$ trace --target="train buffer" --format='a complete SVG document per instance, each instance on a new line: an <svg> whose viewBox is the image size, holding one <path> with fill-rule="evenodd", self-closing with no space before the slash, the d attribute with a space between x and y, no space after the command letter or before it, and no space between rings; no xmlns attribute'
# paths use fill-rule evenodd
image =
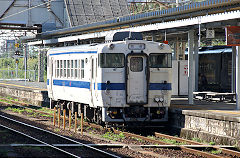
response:
<svg viewBox="0 0 240 158"><path fill-rule="evenodd" d="M234 93L224 93L212 92L208 91L205 91L201 92L193 92L193 93L195 97L195 99L202 100L210 101L223 102L221 101L235 102L236 96L236 94Z"/></svg>

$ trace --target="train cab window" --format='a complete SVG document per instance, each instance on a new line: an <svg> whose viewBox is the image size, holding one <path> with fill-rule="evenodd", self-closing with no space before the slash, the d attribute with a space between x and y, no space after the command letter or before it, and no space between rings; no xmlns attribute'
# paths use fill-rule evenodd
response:
<svg viewBox="0 0 240 158"><path fill-rule="evenodd" d="M78 64L78 60L75 60L74 63L74 78L77 78L78 74L77 76Z"/></svg>
<svg viewBox="0 0 240 158"><path fill-rule="evenodd" d="M172 66L172 55L169 53L157 53L159 54L152 53L154 54L150 54L149 57L149 64L150 68L171 68Z"/></svg>
<svg viewBox="0 0 240 158"><path fill-rule="evenodd" d="M84 59L82 59L81 62L81 79L85 78L84 77Z"/></svg>
<svg viewBox="0 0 240 158"><path fill-rule="evenodd" d="M120 68L124 67L124 54L122 53L102 53L99 55L99 59L100 67L103 68Z"/></svg>
<svg viewBox="0 0 240 158"><path fill-rule="evenodd" d="M141 72L143 69L143 58L141 57L131 57L130 62L130 70L133 72Z"/></svg>

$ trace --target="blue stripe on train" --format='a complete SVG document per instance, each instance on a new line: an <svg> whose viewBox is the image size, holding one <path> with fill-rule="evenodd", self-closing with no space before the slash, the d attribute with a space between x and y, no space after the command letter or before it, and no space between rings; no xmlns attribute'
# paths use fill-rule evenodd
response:
<svg viewBox="0 0 240 158"><path fill-rule="evenodd" d="M172 83L150 83L149 88L149 90L171 90L172 89L171 84Z"/></svg>
<svg viewBox="0 0 240 158"><path fill-rule="evenodd" d="M90 89L90 82L80 81L65 80L53 80L53 85L60 86L74 87L81 88Z"/></svg>
<svg viewBox="0 0 240 158"><path fill-rule="evenodd" d="M105 89L112 90L125 90L125 83L111 83L108 85L105 83L98 83L97 86L98 90L107 90Z"/></svg>
<svg viewBox="0 0 240 158"><path fill-rule="evenodd" d="M53 80L53 85L60 86L74 87L81 88L90 89L90 82L82 81L64 80ZM108 85L105 83L97 83L97 89L100 90L107 90L105 89L114 90L125 90L125 83L111 83ZM171 84L172 83L150 83L149 88L149 90L170 90L172 89ZM47 83L49 86L49 80L48 78ZM95 90L95 86L94 84L94 88Z"/></svg>

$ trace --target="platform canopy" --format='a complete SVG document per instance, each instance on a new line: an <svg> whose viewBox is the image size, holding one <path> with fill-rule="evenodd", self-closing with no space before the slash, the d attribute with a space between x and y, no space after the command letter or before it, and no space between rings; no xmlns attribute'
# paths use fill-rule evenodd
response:
<svg viewBox="0 0 240 158"><path fill-rule="evenodd" d="M118 17L129 14L128 8L127 5L127 0L64 0L67 8L68 13L71 26L75 26L92 23L95 22L103 21L109 19Z"/></svg>

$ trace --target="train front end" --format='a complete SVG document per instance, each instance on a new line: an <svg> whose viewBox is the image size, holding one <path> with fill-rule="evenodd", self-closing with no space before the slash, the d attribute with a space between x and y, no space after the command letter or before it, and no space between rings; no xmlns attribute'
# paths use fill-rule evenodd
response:
<svg viewBox="0 0 240 158"><path fill-rule="evenodd" d="M150 125L151 124L159 124L159 122L164 122L168 121L168 108L170 104L171 97L172 69L171 49L168 45L150 41L138 40L127 40L124 41L112 43L105 46L99 56L99 67L101 68L101 72L99 76L102 84L98 84L100 90L101 88L102 106L102 118L104 122L113 123L133 123Z"/></svg>

